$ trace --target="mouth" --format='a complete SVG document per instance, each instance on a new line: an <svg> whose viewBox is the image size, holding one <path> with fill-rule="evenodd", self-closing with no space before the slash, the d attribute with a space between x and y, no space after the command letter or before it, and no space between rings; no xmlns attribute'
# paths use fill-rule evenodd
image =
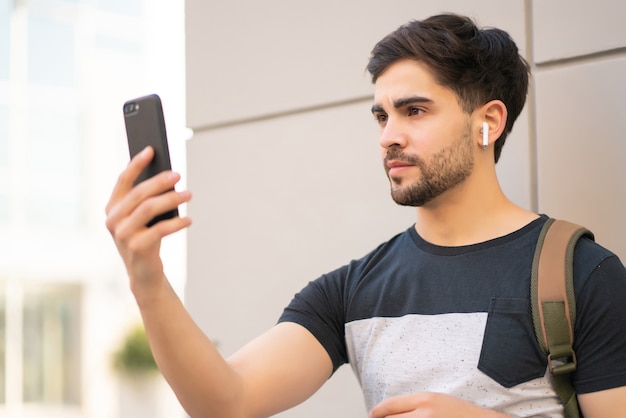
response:
<svg viewBox="0 0 626 418"><path fill-rule="evenodd" d="M405 161L397 160L389 160L385 162L386 165L388 169L403 167L412 166L413 164L409 162Z"/></svg>
<svg viewBox="0 0 626 418"><path fill-rule="evenodd" d="M396 160L389 160L385 162L385 167L387 172L389 176L396 176L409 169L415 166L415 165L411 163L406 161Z"/></svg>

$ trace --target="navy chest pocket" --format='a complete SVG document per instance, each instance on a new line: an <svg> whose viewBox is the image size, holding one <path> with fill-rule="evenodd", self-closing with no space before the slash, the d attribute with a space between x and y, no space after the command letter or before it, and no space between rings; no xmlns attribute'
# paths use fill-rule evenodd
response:
<svg viewBox="0 0 626 418"><path fill-rule="evenodd" d="M528 299L514 298L495 298L491 300L479 362L478 369L503 386L507 388L544 376L547 368L547 361L536 342L530 309L530 303Z"/></svg>

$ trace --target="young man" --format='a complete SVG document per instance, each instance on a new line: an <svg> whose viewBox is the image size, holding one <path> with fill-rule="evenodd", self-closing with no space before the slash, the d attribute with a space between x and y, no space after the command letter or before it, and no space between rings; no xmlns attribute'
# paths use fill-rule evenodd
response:
<svg viewBox="0 0 626 418"><path fill-rule="evenodd" d="M277 325L225 360L191 319L165 278L159 252L161 238L191 225L188 218L176 218L145 228L151 218L191 199L189 192L168 192L180 178L169 171L133 187L133 182L154 155L149 147L132 160L119 179L107 207L107 225L126 264L131 284L159 366L185 408L192 417L267 417L298 404L313 394L342 363L350 362L363 389L370 417L560 417L563 413L546 372L546 361L535 340L529 306L530 269L539 231L546 218L514 205L501 191L494 168L506 137L523 107L527 91L528 68L508 34L496 29L480 30L468 19L454 15L440 15L399 28L375 46L368 67L376 87L372 111L380 126L380 148L395 202L416 207L416 224L363 257L310 283L290 302ZM576 246L575 283L577 301L576 350L579 367L571 378L586 418L626 417L626 303L626 270L615 255L586 238Z"/></svg>

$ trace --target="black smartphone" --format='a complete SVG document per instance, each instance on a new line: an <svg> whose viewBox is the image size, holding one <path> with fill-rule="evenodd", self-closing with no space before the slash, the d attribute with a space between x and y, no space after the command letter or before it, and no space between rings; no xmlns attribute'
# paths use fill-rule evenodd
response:
<svg viewBox="0 0 626 418"><path fill-rule="evenodd" d="M159 96L155 94L149 95L126 101L123 106L123 110L130 156L133 157L149 145L154 148L154 158L134 183L137 184L165 170L171 170L171 165L162 104ZM148 227L162 220L178 216L178 208L157 216L148 223Z"/></svg>

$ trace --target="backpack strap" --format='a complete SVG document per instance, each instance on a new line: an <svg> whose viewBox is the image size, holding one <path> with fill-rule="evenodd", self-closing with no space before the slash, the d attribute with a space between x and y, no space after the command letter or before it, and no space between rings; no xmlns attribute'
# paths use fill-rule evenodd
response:
<svg viewBox="0 0 626 418"><path fill-rule="evenodd" d="M549 357L550 361L548 365L551 372L557 374L567 373L574 370L576 360L571 345L576 318L576 304L573 292L573 253L574 247L579 237L589 232L580 226L564 221L549 219L544 225L540 234L535 252L531 282L531 300L537 340L541 348Z"/></svg>
<svg viewBox="0 0 626 418"><path fill-rule="evenodd" d="M552 377L553 385L565 409L565 417L580 417L576 395L568 377L576 368L576 357L573 347L576 310L573 282L573 258L574 248L579 238L584 235L594 239L593 234L585 228L569 222L552 219L548 219L541 230L533 261L531 280L531 306L535 332L538 344L548 357L548 367Z"/></svg>

